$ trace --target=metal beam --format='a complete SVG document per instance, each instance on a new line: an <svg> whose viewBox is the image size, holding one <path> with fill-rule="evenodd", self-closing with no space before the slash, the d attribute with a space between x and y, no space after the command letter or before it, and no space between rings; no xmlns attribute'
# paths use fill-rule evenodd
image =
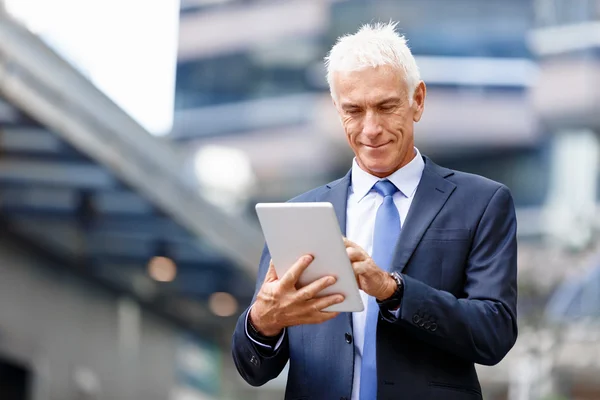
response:
<svg viewBox="0 0 600 400"><path fill-rule="evenodd" d="M150 259L157 255L156 246L156 240L137 237L130 237L126 238L122 237L90 234L87 238L86 245L86 256L97 257L107 261L120 262L137 262L145 266ZM233 272L229 267L234 265L221 256L213 254L205 254L199 249L194 247L191 239L186 242L180 240L176 242L166 242L165 249L166 247L167 253L163 255L170 257L179 264L182 263L189 266L193 266L197 269L202 269L209 265L213 267L218 265L222 272L226 274Z"/></svg>
<svg viewBox="0 0 600 400"><path fill-rule="evenodd" d="M39 160L62 161L70 161L92 163L90 159L78 151L62 140L55 134L38 126L33 126L21 125L19 126L3 126L0 130L0 151L4 155L26 157L34 157Z"/></svg>
<svg viewBox="0 0 600 400"><path fill-rule="evenodd" d="M0 206L0 212L27 215L50 215L63 214L70 217L76 213L81 196L80 188L38 186L22 185L5 185L0 187L0 195L2 199ZM136 193L120 190L111 190L109 191L91 191L89 195L95 211L98 215L117 215L126 217L133 216L143 216L150 217L155 216L155 211L152 205Z"/></svg>
<svg viewBox="0 0 600 400"><path fill-rule="evenodd" d="M54 161L40 161L33 159L25 159L14 157L4 157L0 159L0 182L34 184L53 186L73 186L81 188L98 189L114 188L116 185L116 180L103 168L93 165L82 163L77 163Z"/></svg>
<svg viewBox="0 0 600 400"><path fill-rule="evenodd" d="M130 239L147 241L166 240L171 243L188 242L193 242L196 249L201 251L208 247L206 244L202 245L182 228L170 219L166 218L134 215L106 215L93 218L84 229L81 225L80 218L72 213L46 211L48 210L34 211L25 209L2 207L0 212L22 226L29 226L33 228L42 228L46 227L50 230L55 229L60 230L75 227L81 228L81 233L85 235L94 235L104 237L111 237L125 241Z"/></svg>
<svg viewBox="0 0 600 400"><path fill-rule="evenodd" d="M104 258L115 257L130 261L136 260L144 265L154 256L159 255L167 256L179 263L188 263L195 264L198 269L205 263L220 264L225 272L227 261L224 261L223 257L213 257L204 255L201 250L192 246L191 239L186 243L182 241L175 243L171 243L165 240L164 250L164 254L159 254L157 250L157 240L152 240L136 237L113 237L105 235L95 235L93 233L87 236L86 245L86 254L90 256L96 256Z"/></svg>
<svg viewBox="0 0 600 400"><path fill-rule="evenodd" d="M153 218L128 216L109 216L92 220L86 228L82 227L78 218L74 216L51 214L33 214L20 211L9 211L1 210L1 214L8 218L20 231L28 233L53 243L67 252L89 256L91 255L106 256L115 255L146 262L153 256L158 255L157 244L162 241L169 256L179 262L204 263L219 263L224 266L233 262L229 261L206 242L201 242L191 236L182 228L169 219L157 217Z"/></svg>
<svg viewBox="0 0 600 400"><path fill-rule="evenodd" d="M191 330L204 337L213 337L217 340L222 340L226 332L234 327L224 325L234 323L233 319L227 320L215 317L209 310L207 304L203 302L193 301L194 309L199 310L193 317L183 312L178 312L177 307L171 306L171 296L167 299L162 298L160 289L154 296L145 297L131 287L126 288L116 282L105 279L100 279L92 274L90 270L82 267L79 263L61 253L57 253L51 248L46 247L39 242L16 231L10 222L0 217L0 238L14 246L25 249L39 258L44 266L59 270L66 271L88 282L101 285L104 289L117 295L133 296L147 310L187 330ZM222 345L227 345L224 340Z"/></svg>
<svg viewBox="0 0 600 400"><path fill-rule="evenodd" d="M4 97L77 148L111 169L117 175L198 237L204 237L245 269L250 275L255 276L257 262L263 243L262 235L254 225L239 218L231 218L222 211L208 204L197 192L198 188L190 186L181 174L181 158L170 143L152 136L70 65L47 47L41 40L4 14L0 16L0 91Z"/></svg>
<svg viewBox="0 0 600 400"><path fill-rule="evenodd" d="M98 213L104 214L107 213L111 213L144 214L149 214L154 212L154 206L138 194L133 192L121 191L114 191L112 192L100 192L93 195L92 200Z"/></svg>
<svg viewBox="0 0 600 400"><path fill-rule="evenodd" d="M6 127L0 130L0 149L4 152L50 153L55 154L62 152L63 144L59 137L42 128L26 127Z"/></svg>
<svg viewBox="0 0 600 400"><path fill-rule="evenodd" d="M0 98L0 124L5 125L15 125L26 121L23 115L16 108Z"/></svg>
<svg viewBox="0 0 600 400"><path fill-rule="evenodd" d="M32 238L58 254L78 260L90 274L100 273L112 280L119 280L118 276L129 276L136 271L143 275L149 259L156 255L156 240L146 240L138 238L100 235L93 233L87 235L76 227L60 221L40 223L36 218L28 219L19 218L10 220L13 230ZM189 237L188 240L166 244L167 255L175 260L179 278L175 283L174 291L178 294L197 296L210 294L216 291L226 291L233 294L242 302L250 301L254 288L254 281L245 275L233 280L229 278L237 267L230 262L217 255L205 254L199 251L193 240ZM111 269L116 270L111 274L105 273Z"/></svg>
<svg viewBox="0 0 600 400"><path fill-rule="evenodd" d="M10 215L11 211L22 212L45 210L48 212L53 212L74 213L77 205L77 201L78 193L76 189L68 188L35 187L22 185L20 186L8 186L0 187L0 195L2 199L0 206L0 212Z"/></svg>
<svg viewBox="0 0 600 400"><path fill-rule="evenodd" d="M214 292L227 292L231 294L244 304L250 302L254 291L254 282L229 279L235 268L232 266L224 270L221 263L206 263L176 262L177 270L176 277L173 282L162 284L166 291L171 291L175 294L205 299ZM92 273L109 277L119 274L127 276L135 274L139 276L147 275L146 263L142 262L138 259L130 259L126 257L114 256L98 256L86 258L86 264L91 265Z"/></svg>

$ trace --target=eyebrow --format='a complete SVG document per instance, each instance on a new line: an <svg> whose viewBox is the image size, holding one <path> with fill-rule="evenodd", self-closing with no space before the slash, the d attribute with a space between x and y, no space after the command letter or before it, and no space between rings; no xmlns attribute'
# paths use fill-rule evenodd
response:
<svg viewBox="0 0 600 400"><path fill-rule="evenodd" d="M390 97L382 100L376 104L376 106L380 106L385 105L391 103L398 103L402 100L398 97L397 97L393 96L395 97Z"/></svg>
<svg viewBox="0 0 600 400"><path fill-rule="evenodd" d="M352 103L343 103L341 106L342 109L359 108L360 106L356 104Z"/></svg>
<svg viewBox="0 0 600 400"><path fill-rule="evenodd" d="M387 104L394 103L398 103L402 100L398 97L394 96L395 97L390 97L382 100L375 104L376 108ZM342 109L360 108L361 106L358 105L354 103L344 103L341 105Z"/></svg>

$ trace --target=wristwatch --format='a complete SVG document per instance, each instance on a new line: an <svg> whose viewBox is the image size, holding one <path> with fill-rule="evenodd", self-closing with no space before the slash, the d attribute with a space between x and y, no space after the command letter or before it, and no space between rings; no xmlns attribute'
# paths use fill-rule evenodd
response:
<svg viewBox="0 0 600 400"><path fill-rule="evenodd" d="M391 272L390 275L395 281L397 286L395 292L387 299L381 301L377 300L378 305L382 308L389 310L394 310L398 308L401 304L403 296L404 290L404 281L401 275L397 272Z"/></svg>

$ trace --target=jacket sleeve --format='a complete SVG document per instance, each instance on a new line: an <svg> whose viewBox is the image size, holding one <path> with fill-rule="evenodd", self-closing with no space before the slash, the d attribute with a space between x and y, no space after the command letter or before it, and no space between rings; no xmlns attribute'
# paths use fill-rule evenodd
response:
<svg viewBox="0 0 600 400"><path fill-rule="evenodd" d="M465 269L464 298L457 298L448 292L437 290L409 276L403 275L405 284L403 300L398 318L388 312L382 311L385 320L401 327L422 340L434 346L476 363L487 365L494 365L501 361L515 343L517 336L517 318L516 313L517 291L517 262L516 219L513 200L507 187L501 186L496 191L489 202L477 226Z"/></svg>
<svg viewBox="0 0 600 400"><path fill-rule="evenodd" d="M276 378L282 371L289 358L288 334L284 334L281 344L274 350L265 349L253 342L248 336L246 332L246 318L249 308L240 315L232 339L232 354L234 362L238 371L244 380L253 386L260 386L272 379ZM270 254L265 246L261 259L255 292L252 303L253 303L265 277L267 272L270 260Z"/></svg>

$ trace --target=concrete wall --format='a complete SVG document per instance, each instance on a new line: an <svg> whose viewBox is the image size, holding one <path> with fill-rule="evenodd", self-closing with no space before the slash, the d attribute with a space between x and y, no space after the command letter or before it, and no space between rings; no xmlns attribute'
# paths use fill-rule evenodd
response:
<svg viewBox="0 0 600 400"><path fill-rule="evenodd" d="M177 352L184 333L162 319L138 309L134 303L66 273L47 268L43 260L21 248L0 240L0 358L8 358L26 366L32 370L34 380L32 400L175 400L171 392L176 385ZM281 378L260 388L254 388L243 381L235 369L229 347L223 350L220 368L221 393L219 398L225 400L274 400L283 398L286 370ZM210 400L213 398L197 394L194 398Z"/></svg>
<svg viewBox="0 0 600 400"><path fill-rule="evenodd" d="M42 268L42 261L22 250L0 241L0 355L12 358L28 365L34 371L34 387L32 400L52 400L91 399L98 400L169 399L169 392L174 383L176 349L180 333L164 321L140 311L135 306L105 291L65 274L58 274L53 270Z"/></svg>

